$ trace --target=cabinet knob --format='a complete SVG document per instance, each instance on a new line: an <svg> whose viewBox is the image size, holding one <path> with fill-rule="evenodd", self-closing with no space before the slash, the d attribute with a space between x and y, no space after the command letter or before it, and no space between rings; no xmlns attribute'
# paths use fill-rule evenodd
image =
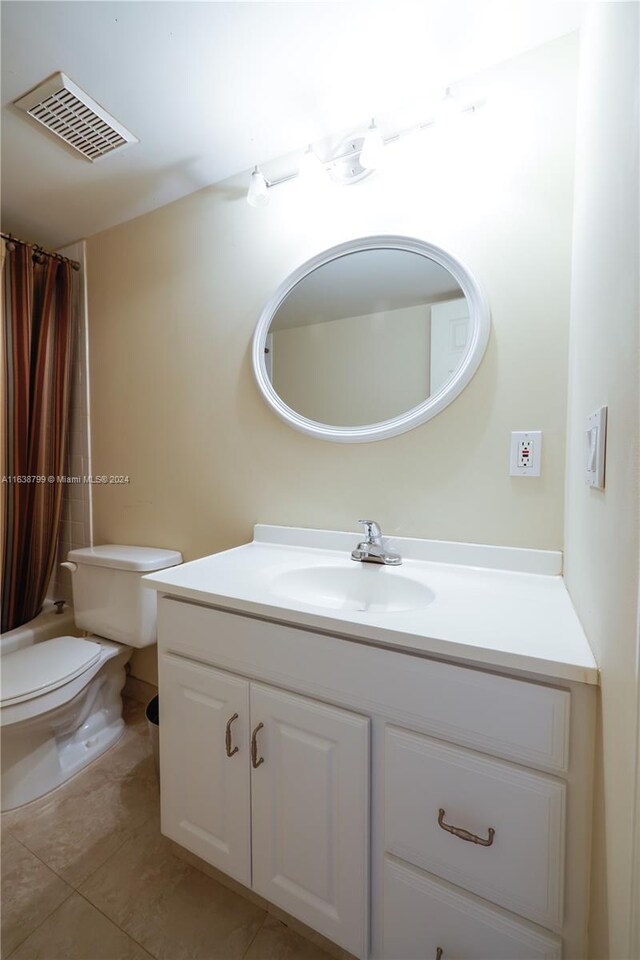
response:
<svg viewBox="0 0 640 960"><path fill-rule="evenodd" d="M444 820L445 814L445 809L439 808L438 825L444 830L463 840L487 847L492 845L496 831L492 827L488 828L488 838L484 839L462 828L447 824Z"/></svg>
<svg viewBox="0 0 640 960"><path fill-rule="evenodd" d="M252 765L254 769L258 768L264 761L263 757L258 758L257 735L260 730L265 726L262 722L257 725L253 731L251 741L251 757Z"/></svg>
<svg viewBox="0 0 640 960"><path fill-rule="evenodd" d="M231 725L239 716L237 712L226 722L225 743L226 754L229 758L233 756L238 752L239 748L236 746L232 748L232 742Z"/></svg>

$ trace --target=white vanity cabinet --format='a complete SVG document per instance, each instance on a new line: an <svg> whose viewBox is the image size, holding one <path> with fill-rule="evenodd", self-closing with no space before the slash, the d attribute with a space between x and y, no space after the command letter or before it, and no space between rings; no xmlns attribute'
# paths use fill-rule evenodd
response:
<svg viewBox="0 0 640 960"><path fill-rule="evenodd" d="M354 713L246 679L170 653L161 654L161 811L164 834L360 957L365 952L368 898L369 720Z"/></svg>
<svg viewBox="0 0 640 960"><path fill-rule="evenodd" d="M591 785L595 688L584 683L532 679L416 655L164 595L159 600L162 811L162 832L356 955L385 960L573 960L585 957L591 821Z"/></svg>

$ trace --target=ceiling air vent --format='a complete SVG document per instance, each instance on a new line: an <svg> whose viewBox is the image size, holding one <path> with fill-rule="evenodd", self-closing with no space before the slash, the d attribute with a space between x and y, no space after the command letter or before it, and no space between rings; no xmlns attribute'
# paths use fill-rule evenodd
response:
<svg viewBox="0 0 640 960"><path fill-rule="evenodd" d="M92 162L139 140L119 123L63 73L56 73L14 103L16 107L22 110Z"/></svg>

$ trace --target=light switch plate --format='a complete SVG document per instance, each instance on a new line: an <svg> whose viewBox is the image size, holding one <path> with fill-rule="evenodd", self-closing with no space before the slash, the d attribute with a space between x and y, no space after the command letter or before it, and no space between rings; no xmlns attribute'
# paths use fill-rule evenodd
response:
<svg viewBox="0 0 640 960"><path fill-rule="evenodd" d="M606 436L607 418L607 407L603 406L587 418L584 439L584 470L585 482L593 488L603 490L605 486Z"/></svg>
<svg viewBox="0 0 640 960"><path fill-rule="evenodd" d="M542 431L513 431L511 435L510 458L510 476L540 477L541 467Z"/></svg>

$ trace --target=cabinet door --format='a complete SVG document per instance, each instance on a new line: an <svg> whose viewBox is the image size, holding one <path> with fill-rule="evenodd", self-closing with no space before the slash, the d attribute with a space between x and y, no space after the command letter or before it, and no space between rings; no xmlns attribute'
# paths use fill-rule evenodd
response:
<svg viewBox="0 0 640 960"><path fill-rule="evenodd" d="M364 957L367 945L368 863L369 719L307 698L258 684L251 684L251 721L253 730L263 724L256 734L256 751L252 773L253 889L357 956Z"/></svg>
<svg viewBox="0 0 640 960"><path fill-rule="evenodd" d="M249 693L249 684L245 679L165 653L160 659L160 708L161 804L162 832L206 861L245 884L251 884L250 834Z"/></svg>

